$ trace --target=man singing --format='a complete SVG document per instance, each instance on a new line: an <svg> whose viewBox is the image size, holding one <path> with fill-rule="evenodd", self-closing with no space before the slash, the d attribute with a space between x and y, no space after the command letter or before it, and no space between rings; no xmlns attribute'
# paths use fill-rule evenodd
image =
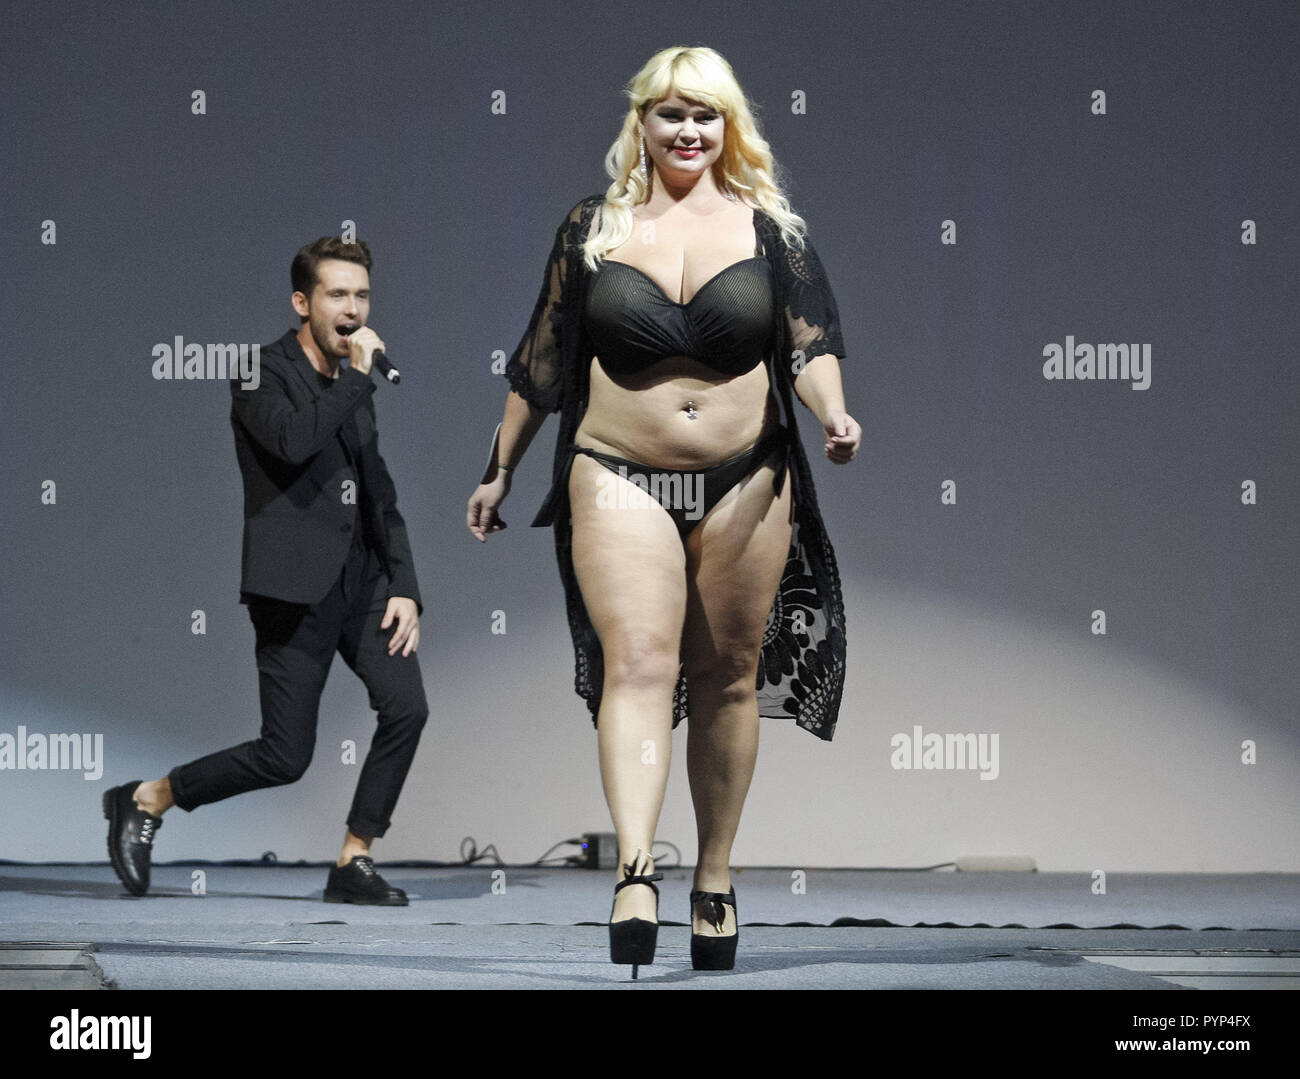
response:
<svg viewBox="0 0 1300 1079"><path fill-rule="evenodd" d="M262 722L260 737L175 768L163 779L114 787L103 795L111 862L128 891L143 896L149 887L151 851L163 815L173 804L188 811L251 790L294 782L304 774L313 754L319 702L335 650L361 679L378 714L377 729L360 772L341 852L324 888L325 901L402 906L408 898L375 872L369 844L386 832L428 713L418 660L420 598L404 521L397 509L394 485L377 446L372 356L384 343L368 326L371 257L367 245L327 236L299 250L291 265L292 303L302 325L260 350L260 380L254 390L232 381L231 421L245 495L241 596L255 628Z"/></svg>

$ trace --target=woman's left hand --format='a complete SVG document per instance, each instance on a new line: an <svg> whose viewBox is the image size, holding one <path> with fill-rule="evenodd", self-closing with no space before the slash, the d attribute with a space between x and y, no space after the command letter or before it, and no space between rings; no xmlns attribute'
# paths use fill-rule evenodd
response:
<svg viewBox="0 0 1300 1079"><path fill-rule="evenodd" d="M834 410L828 413L823 425L828 440L824 446L828 458L832 463L841 464L848 463L856 456L860 445L862 433L860 425L845 412Z"/></svg>

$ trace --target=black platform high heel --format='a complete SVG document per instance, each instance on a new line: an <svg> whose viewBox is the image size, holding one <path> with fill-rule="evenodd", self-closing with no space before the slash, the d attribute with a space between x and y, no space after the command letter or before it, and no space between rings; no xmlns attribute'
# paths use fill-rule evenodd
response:
<svg viewBox="0 0 1300 1079"><path fill-rule="evenodd" d="M632 965L632 979L636 980L639 965L653 965L659 923L635 917L614 923L612 908L609 927L611 960L616 965ZM659 892L653 881L663 880L662 872L648 875L634 873L636 866L625 864L623 868L628 875L614 886L615 897L625 887L638 884L650 887L655 894L657 915ZM643 864L638 859L637 866Z"/></svg>
<svg viewBox="0 0 1300 1079"><path fill-rule="evenodd" d="M737 914L736 930L734 934L720 936L691 933L691 953L693 970L733 970L738 940L739 926L734 887L727 893L692 891L690 897L692 921L695 915L695 904L699 901L705 901L704 918L719 931L725 922L725 905L730 905Z"/></svg>

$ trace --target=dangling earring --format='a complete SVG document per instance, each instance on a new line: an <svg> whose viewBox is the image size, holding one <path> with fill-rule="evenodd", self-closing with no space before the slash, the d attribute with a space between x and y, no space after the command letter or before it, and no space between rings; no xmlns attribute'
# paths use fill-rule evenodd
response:
<svg viewBox="0 0 1300 1079"><path fill-rule="evenodd" d="M650 176L647 158L644 137L640 141L640 164L644 179L648 184Z"/></svg>

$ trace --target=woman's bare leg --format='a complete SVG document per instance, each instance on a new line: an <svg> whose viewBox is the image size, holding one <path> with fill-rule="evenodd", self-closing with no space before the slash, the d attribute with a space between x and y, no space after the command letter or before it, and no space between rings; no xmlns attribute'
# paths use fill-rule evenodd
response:
<svg viewBox="0 0 1300 1079"><path fill-rule="evenodd" d="M604 680L597 724L601 777L619 844L618 880L624 876L622 865L639 863L641 872L654 872L650 855L664 795L671 756L672 701L680 664L681 635L685 610L685 554L675 526L659 504L639 505L639 489L585 455L576 455L570 475L570 499L573 523L572 554L575 574L604 658ZM616 895L613 920L655 917L655 895L648 887L628 887ZM614 505L620 484L630 505Z"/></svg>
<svg viewBox="0 0 1300 1079"><path fill-rule="evenodd" d="M791 486L788 475L779 499L773 492L774 458L728 493L688 538L687 607L683 652L690 694L687 751L687 768L696 816L699 848L694 889L725 893L729 891L731 850L754 769L759 737L756 674L764 628L786 562L791 535L790 512ZM693 910L693 933L717 933L702 917L701 904ZM735 932L735 914L728 905L722 934Z"/></svg>

